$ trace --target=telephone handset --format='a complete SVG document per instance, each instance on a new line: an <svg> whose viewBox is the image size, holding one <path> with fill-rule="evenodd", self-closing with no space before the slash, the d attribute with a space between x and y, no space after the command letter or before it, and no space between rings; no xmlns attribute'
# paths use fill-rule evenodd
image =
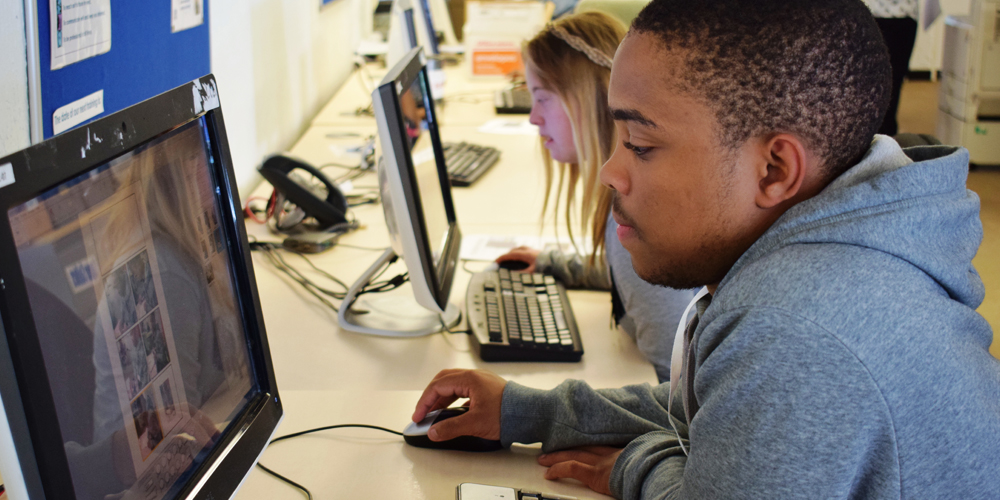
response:
<svg viewBox="0 0 1000 500"><path fill-rule="evenodd" d="M262 176L279 192L289 201L299 207L307 216L312 217L324 228L346 222L347 201L345 197L337 187L318 169L302 161L287 156L277 155L266 159L259 169ZM309 186L301 176L294 173L295 169L301 169L320 182L325 187L326 195L325 200L317 195L314 187Z"/></svg>

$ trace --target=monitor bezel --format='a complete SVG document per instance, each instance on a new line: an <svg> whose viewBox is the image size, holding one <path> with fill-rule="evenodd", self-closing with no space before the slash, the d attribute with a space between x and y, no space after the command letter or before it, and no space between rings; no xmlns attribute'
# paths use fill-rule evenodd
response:
<svg viewBox="0 0 1000 500"><path fill-rule="evenodd" d="M421 47L416 47L408 52L388 73L373 93L373 101L385 167L388 174L389 192L394 198L393 203L385 205L385 216L395 218L395 224L387 224L398 229L404 260L407 266L417 302L424 307L441 313L445 311L456 271L461 241L461 233L458 225L433 99L429 99L430 83ZM399 97L401 89L408 89L418 78L422 78L426 88L424 98L427 120L449 225L448 237L443 249L440 268L433 261L432 250L426 236L426 224L414 171L414 165L407 138ZM416 228L413 232L402 228Z"/></svg>
<svg viewBox="0 0 1000 500"><path fill-rule="evenodd" d="M226 236L236 296L246 329L252 375L259 391L246 405L178 493L177 498L200 496L229 498L246 477L284 416L275 379L238 192L214 75L209 75L0 159L0 168L11 166L15 182L0 188L0 310L0 393L28 498L76 498L37 332L27 296L27 289L7 212L61 184L184 125L204 118L211 145L213 181L218 190L220 225Z"/></svg>

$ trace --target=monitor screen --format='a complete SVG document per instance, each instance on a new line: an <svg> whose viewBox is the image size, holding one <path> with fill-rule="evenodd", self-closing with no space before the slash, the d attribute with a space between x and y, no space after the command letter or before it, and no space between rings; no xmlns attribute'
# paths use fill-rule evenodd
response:
<svg viewBox="0 0 1000 500"><path fill-rule="evenodd" d="M373 94L383 160L380 176L380 184L384 192L383 203L394 248L405 260L418 302L432 310L444 311L454 276L461 236L457 224L433 101L430 97L428 75L419 48L412 50L393 68Z"/></svg>
<svg viewBox="0 0 1000 500"><path fill-rule="evenodd" d="M431 127L432 119L428 115L428 109L432 109L433 104L428 101L428 85L425 72L421 71L412 84L398 96L410 145L414 176L420 200L427 238L436 272L441 271L450 227L450 222L445 204L442 184L440 180L438 165L443 162L443 157L439 160L431 135L436 128Z"/></svg>
<svg viewBox="0 0 1000 500"><path fill-rule="evenodd" d="M219 170L230 159L219 147L221 117L200 115L94 163L87 163L87 147L81 148L81 168L32 193L27 169L18 176L30 196L8 204L17 194L2 197L7 235L0 234L0 248L12 239L14 258L2 265L8 279L13 265L19 269L26 309L3 319L6 337L16 369L41 481L49 497L88 499L120 498L165 499L188 493L224 460L226 445L235 446L250 411L273 389L261 371L270 360L261 357L255 288L249 287L228 197L229 186L220 186ZM134 115L110 116L113 128L130 131ZM88 145L116 141L115 136L87 131ZM28 152L13 162L29 164L33 153L40 162L48 149ZM238 473L240 481L262 448L262 443ZM65 147L70 139L52 138L51 151ZM173 97L186 98L189 111L192 89L185 88ZM25 448L18 447L18 458L25 469ZM6 407L12 394L4 392ZM100 121L89 128L103 129ZM129 142L123 133L117 142Z"/></svg>

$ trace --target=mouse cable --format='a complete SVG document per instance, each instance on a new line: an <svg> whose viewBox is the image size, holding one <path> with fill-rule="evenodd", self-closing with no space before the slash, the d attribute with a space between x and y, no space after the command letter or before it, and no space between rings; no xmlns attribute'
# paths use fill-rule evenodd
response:
<svg viewBox="0 0 1000 500"><path fill-rule="evenodd" d="M451 348L457 352L466 353L472 352L468 349L460 349L457 345L453 344L448 334L471 334L471 331L453 331L446 325L443 314L438 316L443 329L442 328L441 333L445 341Z"/></svg>
<svg viewBox="0 0 1000 500"><path fill-rule="evenodd" d="M341 424L339 425L334 425L302 431L279 437L271 440L268 445L270 445L280 441L311 433L327 430L341 428L366 428L384 431L399 436L403 436L402 432L397 431L378 426L363 424ZM257 466L267 473L284 482L304 492L309 500L312 500L311 492L304 486L284 476L265 466L258 461Z"/></svg>
<svg viewBox="0 0 1000 500"><path fill-rule="evenodd" d="M471 331L467 330L458 331L452 330L448 327L444 319L444 315L440 313L439 320L442 326L442 333L455 334L467 334L465 335L471 334Z"/></svg>

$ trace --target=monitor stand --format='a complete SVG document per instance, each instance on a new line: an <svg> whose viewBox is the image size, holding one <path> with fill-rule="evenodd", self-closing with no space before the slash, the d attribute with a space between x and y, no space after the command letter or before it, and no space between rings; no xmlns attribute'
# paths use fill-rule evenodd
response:
<svg viewBox="0 0 1000 500"><path fill-rule="evenodd" d="M443 314L429 310L418 304L412 294L375 294L365 295L364 307L355 308L358 303L358 294L383 267L387 266L397 254L389 247L376 261L350 288L341 305L338 316L339 326L344 330L371 335L393 337L414 337L430 335L441 331L444 325L450 328L458 324L460 317L459 308L450 302Z"/></svg>

